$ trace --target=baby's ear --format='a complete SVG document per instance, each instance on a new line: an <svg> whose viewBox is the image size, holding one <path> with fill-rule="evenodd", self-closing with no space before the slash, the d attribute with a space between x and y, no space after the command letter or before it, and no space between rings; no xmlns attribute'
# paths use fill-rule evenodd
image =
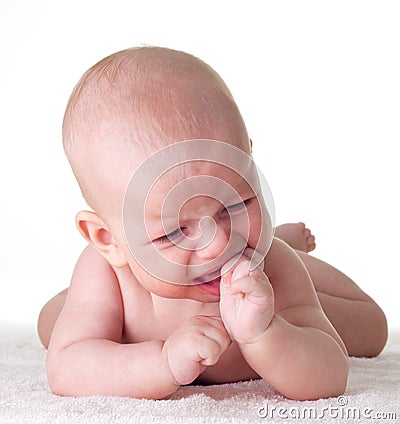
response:
<svg viewBox="0 0 400 424"><path fill-rule="evenodd" d="M121 268L127 265L128 263L123 253L114 240L106 225L100 217L94 212L84 210L77 213L76 218L76 225L79 231L82 235L112 266Z"/></svg>

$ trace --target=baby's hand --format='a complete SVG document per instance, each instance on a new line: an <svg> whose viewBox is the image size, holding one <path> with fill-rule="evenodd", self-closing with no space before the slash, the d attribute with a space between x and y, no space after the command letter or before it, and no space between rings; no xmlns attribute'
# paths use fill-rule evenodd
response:
<svg viewBox="0 0 400 424"><path fill-rule="evenodd" d="M250 343L265 332L271 322L274 312L274 300L273 289L266 275L260 267L250 271L250 259L245 256L243 256L235 267L224 274L221 279L221 288L220 311L223 322L232 340L236 340L239 343ZM251 249L245 249L249 251L244 253L247 254L251 253Z"/></svg>
<svg viewBox="0 0 400 424"><path fill-rule="evenodd" d="M195 380L205 369L207 366L214 365L230 344L231 340L225 329L220 317L198 316L193 316L179 327L176 331L169 336L164 345L163 351L166 355L171 372L177 384L182 385L188 384Z"/></svg>

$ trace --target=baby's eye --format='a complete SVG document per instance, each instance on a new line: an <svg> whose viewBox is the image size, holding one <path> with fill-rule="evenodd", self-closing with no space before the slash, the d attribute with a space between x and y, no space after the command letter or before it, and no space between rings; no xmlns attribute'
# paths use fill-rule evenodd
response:
<svg viewBox="0 0 400 424"><path fill-rule="evenodd" d="M153 241L155 242L162 245L174 240L180 237L183 233L183 229L180 227L173 231L163 236L158 238L155 240Z"/></svg>
<svg viewBox="0 0 400 424"><path fill-rule="evenodd" d="M253 199L254 198L250 198L250 199L245 200L232 205L226 207L225 210L229 213L236 213L244 211L249 204L250 204Z"/></svg>

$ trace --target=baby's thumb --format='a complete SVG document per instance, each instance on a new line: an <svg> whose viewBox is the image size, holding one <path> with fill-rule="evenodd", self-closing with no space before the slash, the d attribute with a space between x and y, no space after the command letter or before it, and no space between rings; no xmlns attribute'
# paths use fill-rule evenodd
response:
<svg viewBox="0 0 400 424"><path fill-rule="evenodd" d="M239 263L235 268L232 273L231 280L232 282L240 279L246 277L250 277L250 262L251 261L246 258L242 258Z"/></svg>

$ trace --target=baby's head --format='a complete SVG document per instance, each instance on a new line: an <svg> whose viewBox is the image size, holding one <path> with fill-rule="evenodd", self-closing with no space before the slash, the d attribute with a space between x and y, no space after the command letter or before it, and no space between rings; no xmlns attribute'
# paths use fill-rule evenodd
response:
<svg viewBox="0 0 400 424"><path fill-rule="evenodd" d="M218 74L202 61L186 53L157 47L144 47L115 53L96 64L85 73L73 91L66 110L63 126L63 140L65 150L84 197L95 212L82 211L77 216L78 229L114 267L132 266L129 249L125 241L122 218L122 210L125 192L131 176L142 162L156 152L183 140L206 139L222 141L250 155L250 143L244 122L230 92ZM167 192L184 177L205 174L228 180L230 184L243 185L243 192L249 192L234 174L220 165L207 162L192 162L179 166L153 187ZM159 205L155 196L152 207L145 209L151 215L157 216ZM195 197L186 209L196 209L195 202L201 202ZM214 203L212 209L216 211L220 208L213 199L209 199L208 204ZM181 263L186 263L187 259L181 257ZM202 210L198 204L197 211Z"/></svg>
<svg viewBox="0 0 400 424"><path fill-rule="evenodd" d="M86 201L98 213L106 215L109 211L111 194L115 194L117 180L124 184L140 162L153 152L167 145L189 139L212 139L225 141L249 152L250 147L246 127L230 92L218 74L202 61L186 53L158 47L144 47L118 52L100 61L85 73L73 91L66 110L63 126L63 142L66 153Z"/></svg>

